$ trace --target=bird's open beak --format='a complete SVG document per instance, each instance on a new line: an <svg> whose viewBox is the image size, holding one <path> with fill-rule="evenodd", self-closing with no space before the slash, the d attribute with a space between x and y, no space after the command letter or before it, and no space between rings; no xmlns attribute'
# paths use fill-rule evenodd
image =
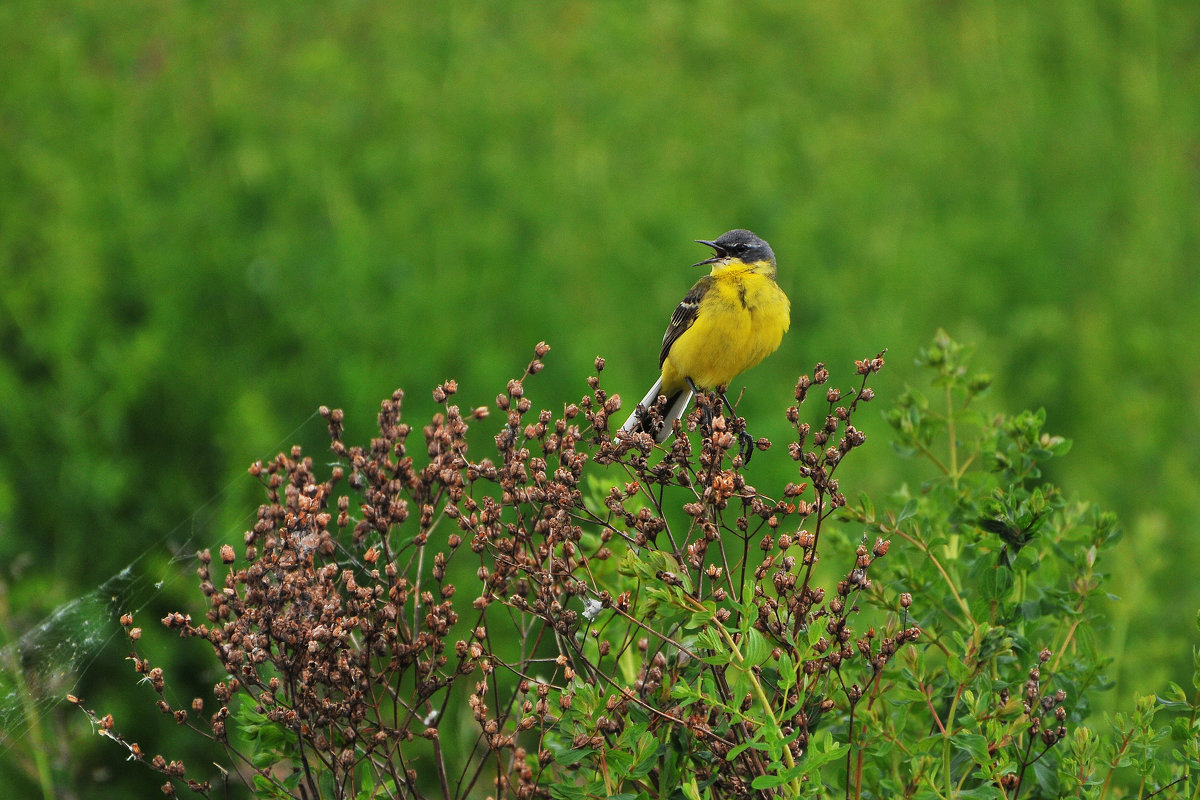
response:
<svg viewBox="0 0 1200 800"><path fill-rule="evenodd" d="M693 265L695 267L706 265L722 260L725 256L714 241L704 240L694 240L695 242L706 245L712 248L716 251L714 255Z"/></svg>

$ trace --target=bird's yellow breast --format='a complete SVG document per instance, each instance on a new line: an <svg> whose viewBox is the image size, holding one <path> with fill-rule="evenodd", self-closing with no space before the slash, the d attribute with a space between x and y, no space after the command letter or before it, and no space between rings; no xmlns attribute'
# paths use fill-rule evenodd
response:
<svg viewBox="0 0 1200 800"><path fill-rule="evenodd" d="M710 389L729 384L737 375L755 365L778 348L790 324L790 303L786 295L773 279L765 273L765 266L760 263L755 265L740 264L715 268L712 274L713 280L699 305L695 322L673 344L663 364L663 392L667 394L683 388L688 377L701 389Z"/></svg>

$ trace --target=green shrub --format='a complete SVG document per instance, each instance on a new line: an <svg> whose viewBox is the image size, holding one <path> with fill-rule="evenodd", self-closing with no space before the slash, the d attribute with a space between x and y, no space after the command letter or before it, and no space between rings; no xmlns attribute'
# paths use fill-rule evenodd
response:
<svg viewBox="0 0 1200 800"><path fill-rule="evenodd" d="M325 409L337 462L325 478L299 449L251 469L269 496L242 545L201 554L200 583L208 604L204 623L178 612L163 621L183 636L207 640L229 677L216 686L216 711L198 725L201 699L185 710L169 704L164 675L135 651L140 632L126 616L135 667L156 692L160 709L224 746L231 762L221 782L244 780L258 797L622 798L841 797L981 798L1198 796L1200 698L1175 686L1096 726L1088 712L1111 658L1099 646L1095 630L1104 624L1103 555L1119 534L1114 516L1066 497L1042 477L1045 462L1067 453L1069 442L1044 432L1044 412L989 416L976 407L990 380L970 369L966 350L941 333L918 359L933 375L930 390L909 388L886 415L902 452L932 465L926 484L848 503L839 468L867 442L860 418L875 396L867 381L884 366L883 354L856 362L853 389L834 388L823 364L799 378L788 416L796 477L771 495L751 485L737 445L747 426L703 395L678 436L660 448L645 434L613 434L609 422L621 404L600 385L601 359L587 396L556 413L534 410L524 384L543 367L546 345L496 400L495 457L477 457L467 433L492 411L455 407L452 380L433 391L442 407L412 446L399 391L382 404L378 437L362 448L342 442L342 412ZM148 762L176 785L222 797L227 789L156 755ZM89 710L98 725L142 760L145 751Z"/></svg>

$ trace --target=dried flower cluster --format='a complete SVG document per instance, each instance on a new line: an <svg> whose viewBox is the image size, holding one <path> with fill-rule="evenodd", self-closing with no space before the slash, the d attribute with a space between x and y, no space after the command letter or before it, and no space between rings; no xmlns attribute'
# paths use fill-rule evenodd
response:
<svg viewBox="0 0 1200 800"><path fill-rule="evenodd" d="M786 417L795 432L783 458L756 460L753 475L787 468L772 496L749 483L746 423L715 397L701 397L664 447L643 434L609 430L621 399L602 388L600 358L586 396L556 412L535 409L525 386L542 367L546 345L489 408L459 409L453 380L434 388L440 408L415 444L398 391L381 406L378 437L362 448L344 443L341 412L324 409L336 463L320 470L297 449L251 469L268 496L240 546L224 544L198 555L205 619L174 612L162 620L169 630L209 643L222 675L211 703L176 700L162 671L138 652L143 631L125 614L132 664L163 714L226 748L228 767L205 777L122 736L112 717L83 708L98 732L164 777L163 791L228 797L239 779L258 797L575 800L628 797L710 800L773 798L1085 795L1136 774L1142 796L1195 795L1200 699L1173 683L1168 694L1139 696L1134 714L1115 714L1099 734L1086 727L1087 693L1099 685L1107 656L1090 629L1107 603L1096 558L1120 535L1115 517L1085 503L1068 503L1040 470L1070 444L1043 431L1044 412L984 416L971 404L989 381L968 369L965 349L941 332L917 360L935 372L936 403L910 387L887 415L902 450L918 455L936 471L918 492L901 485L879 512L867 494L848 504L840 466L867 441L858 420L883 355L856 362L857 387L835 389L823 364L798 379Z"/></svg>
<svg viewBox="0 0 1200 800"><path fill-rule="evenodd" d="M1022 724L1011 734L989 748L993 756L1000 746L1010 746L1017 750L1015 760L1019 769L1002 774L999 781L1002 788L1009 790L1018 790L1025 777L1026 770L1046 755L1048 751L1066 737L1067 731L1065 724L1068 714L1063 704L1068 694L1061 688L1051 693L1044 691L1042 684L1042 670L1053 654L1044 648L1038 655L1038 665L1030 668L1027 679L1024 684L1020 703ZM1008 689L1001 689L998 697L1000 710L1006 709L1010 704L1010 694Z"/></svg>
<svg viewBox="0 0 1200 800"><path fill-rule="evenodd" d="M873 396L865 381L883 366L882 355L856 363L861 385L849 393L827 386L823 424L801 422L800 405L830 377L823 365L799 379L787 416L797 435L788 449L798 477L774 500L747 483L738 447L746 421L723 417L717 400L703 396L666 449L640 433L611 435L608 422L621 403L600 386L601 358L588 395L557 413L534 411L524 381L543 368L544 343L524 374L495 399L502 421L494 437L495 457L476 458L468 449L468 424L490 418L489 408L463 410L450 402L458 387L448 380L432 393L443 408L422 431L423 446L414 453L399 391L381 405L378 436L365 449L343 443L341 411L324 409L338 463L324 480L298 448L250 469L268 495L241 546L200 553L199 577L208 605L205 622L174 613L162 621L181 635L209 641L229 678L217 685L208 734L228 747L243 774L293 797L350 797L368 788L380 796L460 798L470 796L550 797L551 790L593 796L684 779L715 797L770 795L804 783L812 732L835 706L852 713L898 650L920 636L906 621L911 598L904 598L885 631L855 629L856 597L876 591L870 575L889 542L862 543L831 592L816 585L820 538L829 516L846 503L834 474L844 459L866 441L852 417ZM267 759L237 752L229 734L241 708L244 718L285 731ZM189 713L166 702L160 675L134 653L135 664L159 693L160 708L185 723ZM183 765L153 762L172 781L209 794L209 784L188 780ZM684 430L701 429L698 455Z"/></svg>

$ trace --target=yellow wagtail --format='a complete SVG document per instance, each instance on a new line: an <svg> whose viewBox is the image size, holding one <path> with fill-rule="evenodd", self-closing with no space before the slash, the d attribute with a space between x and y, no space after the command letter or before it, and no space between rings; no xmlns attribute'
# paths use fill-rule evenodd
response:
<svg viewBox="0 0 1200 800"><path fill-rule="evenodd" d="M663 340L659 358L661 374L620 430L638 430L653 434L656 442L663 442L672 432L674 420L681 418L696 391L715 389L732 413L732 407L724 393L729 382L777 349L790 324L790 301L776 282L776 258L768 243L750 231L735 228L713 241L695 240L714 249L714 255L693 266L712 265L711 272L694 285L675 310ZM653 431L647 410L654 407L660 396L665 397L661 427Z"/></svg>

